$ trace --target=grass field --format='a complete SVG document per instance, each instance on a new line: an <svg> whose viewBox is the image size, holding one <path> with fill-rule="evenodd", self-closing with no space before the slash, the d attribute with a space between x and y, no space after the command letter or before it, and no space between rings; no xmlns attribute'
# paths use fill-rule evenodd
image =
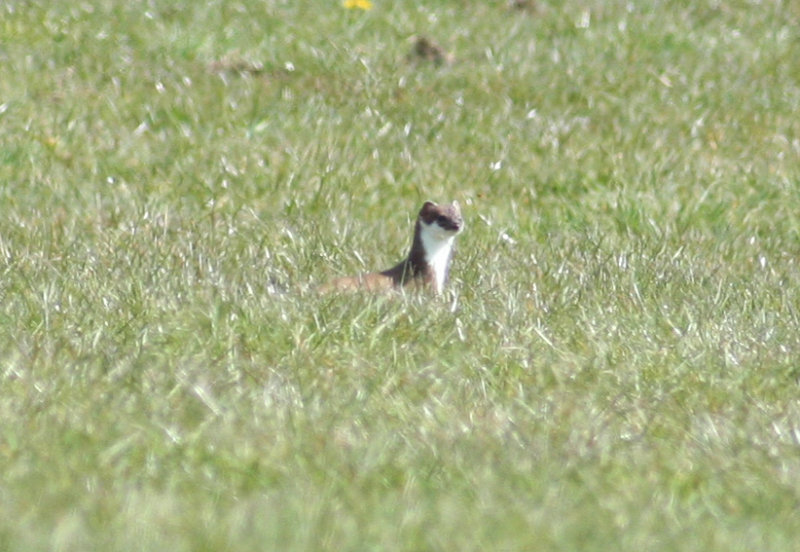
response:
<svg viewBox="0 0 800 552"><path fill-rule="evenodd" d="M710 551L796 550L800 541L800 217L800 6L788 1L532 2L518 9L502 1L375 2L371 10L346 9L337 0L9 1L0 8L0 551L380 550L515 551L531 550ZM445 296L318 295L313 286L337 276L390 266L406 253L414 214L425 199L460 202L466 218ZM412 54L415 35L436 40L454 61L438 65Z"/></svg>

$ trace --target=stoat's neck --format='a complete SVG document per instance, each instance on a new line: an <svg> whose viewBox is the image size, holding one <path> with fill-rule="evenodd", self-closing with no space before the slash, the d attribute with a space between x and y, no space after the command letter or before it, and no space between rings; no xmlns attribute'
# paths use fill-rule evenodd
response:
<svg viewBox="0 0 800 552"><path fill-rule="evenodd" d="M422 242L425 247L427 260L433 272L436 292L439 293L443 290L447 274L454 238L454 235L440 240L424 232L422 234Z"/></svg>
<svg viewBox="0 0 800 552"><path fill-rule="evenodd" d="M455 235L452 233L446 232L436 225L427 225L418 220L415 227L415 232L411 250L409 254L408 261L415 275L420 274L429 279L438 294L443 290L447 274L449 262Z"/></svg>

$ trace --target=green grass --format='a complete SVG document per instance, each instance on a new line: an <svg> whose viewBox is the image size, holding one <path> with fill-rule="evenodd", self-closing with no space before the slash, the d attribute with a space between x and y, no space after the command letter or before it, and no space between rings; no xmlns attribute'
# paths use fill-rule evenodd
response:
<svg viewBox="0 0 800 552"><path fill-rule="evenodd" d="M794 550L800 540L800 266L800 78L800 10L791 2L536 2L533 10L511 10L505 2L376 2L366 13L324 1L64 2L10 1L0 6L0 526L0 550L552 550L709 551ZM466 221L444 298L316 295L312 287L335 276L389 266L405 253L414 214L425 199L461 201ZM414 35L430 36L456 57L454 64L439 67L408 59Z"/></svg>

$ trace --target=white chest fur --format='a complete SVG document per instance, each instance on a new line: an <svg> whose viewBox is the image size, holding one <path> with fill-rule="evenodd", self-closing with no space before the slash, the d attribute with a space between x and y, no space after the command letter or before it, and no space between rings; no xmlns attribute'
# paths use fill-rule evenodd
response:
<svg viewBox="0 0 800 552"><path fill-rule="evenodd" d="M434 223L429 225L423 223L420 236L422 244L424 248L426 261L431 267L434 273L434 281L437 293L442 292L447 274L448 265L455 236L454 232L449 232L443 229Z"/></svg>

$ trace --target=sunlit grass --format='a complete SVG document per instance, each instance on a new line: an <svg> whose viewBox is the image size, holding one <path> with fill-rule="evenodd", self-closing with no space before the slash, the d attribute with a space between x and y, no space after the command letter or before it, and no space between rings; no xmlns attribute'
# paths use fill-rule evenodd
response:
<svg viewBox="0 0 800 552"><path fill-rule="evenodd" d="M587 3L503 2L416 4L373 2L371 10L346 9L342 2L7 2L0 11L0 326L0 468L0 548L7 550L262 550L791 550L800 536L798 356L799 87L792 73L800 11L784 3ZM406 254L414 214L425 199L461 202L468 228L458 239L450 285L443 296L317 295L314 286L333 277L389 266ZM417 37L430 38L449 56L439 66L413 52Z"/></svg>

